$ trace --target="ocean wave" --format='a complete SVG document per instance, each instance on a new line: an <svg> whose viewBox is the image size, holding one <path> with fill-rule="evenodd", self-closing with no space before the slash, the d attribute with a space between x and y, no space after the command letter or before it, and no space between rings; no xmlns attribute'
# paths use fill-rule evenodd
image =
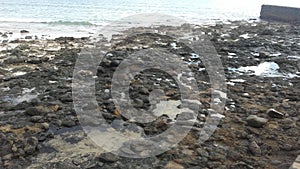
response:
<svg viewBox="0 0 300 169"><path fill-rule="evenodd" d="M0 22L3 23L32 23L43 24L58 25L75 26L80 25L85 26L89 26L98 25L87 21L61 21L63 20L55 21L49 21L51 20L46 21L33 19L17 18L6 18L0 17Z"/></svg>
<svg viewBox="0 0 300 169"><path fill-rule="evenodd" d="M75 25L91 26L96 25L92 23L87 21L55 21L53 22L45 22L45 23L53 25L66 25L68 26L73 25L77 26Z"/></svg>

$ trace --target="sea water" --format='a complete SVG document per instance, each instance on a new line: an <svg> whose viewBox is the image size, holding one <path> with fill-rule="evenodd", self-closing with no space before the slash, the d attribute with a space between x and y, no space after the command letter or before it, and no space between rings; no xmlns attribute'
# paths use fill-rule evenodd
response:
<svg viewBox="0 0 300 169"><path fill-rule="evenodd" d="M260 17L260 9L262 4L269 4L291 6L300 7L300 2L297 0L274 1L268 0L254 0L250 1L228 0L0 0L0 32L8 31L17 32L21 29L28 29L37 33L54 32L59 36L70 33L87 34L100 28L96 26L102 26L128 16L146 13L157 13L170 15L185 20L186 22L199 24L204 23L210 23L215 21L234 20L246 20Z"/></svg>

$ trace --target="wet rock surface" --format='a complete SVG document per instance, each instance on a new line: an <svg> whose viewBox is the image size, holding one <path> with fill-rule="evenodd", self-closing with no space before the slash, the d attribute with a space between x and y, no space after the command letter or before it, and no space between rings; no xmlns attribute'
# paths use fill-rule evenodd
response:
<svg viewBox="0 0 300 169"><path fill-rule="evenodd" d="M137 137L151 137L163 133L176 123L184 127L193 127L177 146L159 155L142 159L131 159L108 153L89 138L81 125L99 126L102 122L97 114L89 116L86 123L79 121L79 117L74 108L72 93L72 80L74 68L79 53L91 40L87 38L60 38L53 40L18 40L1 43L0 60L0 150L1 168L108 168L249 168L285 168L290 167L300 152L300 142L299 138L300 128L300 104L299 100L300 90L300 27L288 25L259 22L235 22L204 26L184 25L177 27L164 26L151 28L135 28L113 36L109 42L101 38L102 45L106 47L105 56L99 64L95 79L95 89L97 105L85 105L84 110L93 110L97 108L111 128L106 129L108 134L111 129L131 134ZM190 93L194 100L185 101L192 108L199 107L198 112L187 112L180 116L183 111L180 107L181 90L173 77L158 69L145 70L131 79L129 96L135 109L155 110L153 114L139 115L143 118L149 118L150 123L139 123L140 118L132 118L140 112L124 113L116 107L112 99L111 89L113 74L124 59L135 52L154 48L162 48L176 55L186 63L193 72L200 92ZM212 43L218 53L224 67L227 86L226 96L219 90L217 99L211 100L211 88L208 73L202 61L205 56L195 54L185 43L176 41L173 37L186 36L192 34L205 35ZM211 101L218 103L226 99L226 106L223 114L214 114L221 120L212 136L204 143L199 142L199 137L211 108ZM120 153L130 154L139 153L148 153L146 149L148 145L135 143L120 147ZM171 133L166 140L170 142L181 133ZM135 34L146 30L156 33ZM135 35L127 37L122 34L133 33ZM82 78L91 73L83 72ZM163 106L168 107L164 111Z"/></svg>

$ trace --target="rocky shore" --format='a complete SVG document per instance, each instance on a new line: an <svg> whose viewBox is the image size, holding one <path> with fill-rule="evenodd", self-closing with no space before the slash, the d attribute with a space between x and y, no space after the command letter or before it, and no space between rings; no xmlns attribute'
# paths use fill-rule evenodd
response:
<svg viewBox="0 0 300 169"><path fill-rule="evenodd" d="M163 26L150 28L133 28L117 35L113 35L111 41L99 36L101 43L106 46L108 51L98 68L96 80L96 96L100 110L105 120L115 128L124 129L138 135L152 136L162 133L171 126L176 115L162 113L155 121L145 124L140 124L128 119L124 118L111 99L111 80L113 73L121 62L128 56L136 51L158 47L180 56L194 73L200 92L194 93L199 102L199 111L195 113L196 119L190 132L177 146L160 155L149 158L139 159L133 159L121 157L106 152L89 139L79 123L78 116L74 109L72 93L72 81L74 68L78 55L83 48L92 45L91 38L60 38L49 40L30 37L13 41L1 40L0 53L0 168L18 169L31 168L55 168L59 169L94 168L129 168L201 169L280 169L289 168L300 153L300 97L300 26L255 21L249 22L243 20L207 26L203 25L184 25L176 27ZM198 142L199 134L210 110L211 94L210 80L202 61L202 56L196 56L190 48L166 35L183 35L189 33L206 35L213 44L224 67L227 87L226 106L216 130L212 136L202 144ZM165 95L161 98L166 102L174 102L180 99L180 91L174 80L165 73L158 70L152 70L143 72L134 78L130 87L130 96L135 107L147 109L150 105L148 97L151 91L158 89L164 90ZM123 36L130 32L140 32L153 29L156 34L147 33L129 37ZM143 147L132 147L121 150L125 153L136 151L143 152ZM2 32L0 36L9 36L9 32Z"/></svg>

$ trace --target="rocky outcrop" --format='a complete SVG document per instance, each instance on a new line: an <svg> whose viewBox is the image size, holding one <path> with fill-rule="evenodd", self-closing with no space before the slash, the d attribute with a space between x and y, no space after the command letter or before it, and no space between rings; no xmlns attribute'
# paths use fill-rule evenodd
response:
<svg viewBox="0 0 300 169"><path fill-rule="evenodd" d="M94 78L97 104L86 104L83 108L87 111L97 107L107 123L112 126L99 139L110 136L111 129L123 131L137 137L150 137L158 135L169 129L176 120L184 127L192 126L191 130L178 145L160 155L142 159L123 158L107 152L92 141L84 131L74 108L72 94L72 78L76 61L84 45L90 43L86 39L64 38L53 40L19 40L11 42L1 43L0 62L0 168L55 168L59 169L72 168L99 168L103 169L126 168L233 168L290 168L299 152L300 114L300 96L300 52L299 27L285 24L258 22L237 22L204 26L188 25L173 27L133 28L127 32L136 32L155 29L155 34L147 33L131 36L115 35L110 42L102 39L101 44L109 50L97 68L97 74ZM138 51L152 48L163 48L183 60L193 72L200 91L191 93L197 100L184 100L192 107L200 107L198 112L188 112L179 118L181 93L175 80L166 73L157 69L145 71L133 77L130 86L130 97L134 106L140 109L151 109L150 101L156 103L154 115L160 116L150 123L138 123L135 118L129 119L114 104L111 94L111 79L118 66L125 58ZM185 35L189 32L199 35L205 34L217 51L225 72L227 87L227 92L216 91L217 99L211 99L212 89L207 71L201 60L205 55L198 55L185 44L177 41L166 35ZM211 102L219 103L222 99L226 99L226 106L223 114L212 114L221 119L215 131L205 143L199 142L205 124L211 111ZM136 152L145 153L145 146L131 144L120 147L122 153L131 154ZM87 119L89 125L101 125L99 113ZM167 137L171 140L179 135L179 130ZM111 139L104 144L112 144L117 140ZM82 78L91 72L83 71Z"/></svg>

